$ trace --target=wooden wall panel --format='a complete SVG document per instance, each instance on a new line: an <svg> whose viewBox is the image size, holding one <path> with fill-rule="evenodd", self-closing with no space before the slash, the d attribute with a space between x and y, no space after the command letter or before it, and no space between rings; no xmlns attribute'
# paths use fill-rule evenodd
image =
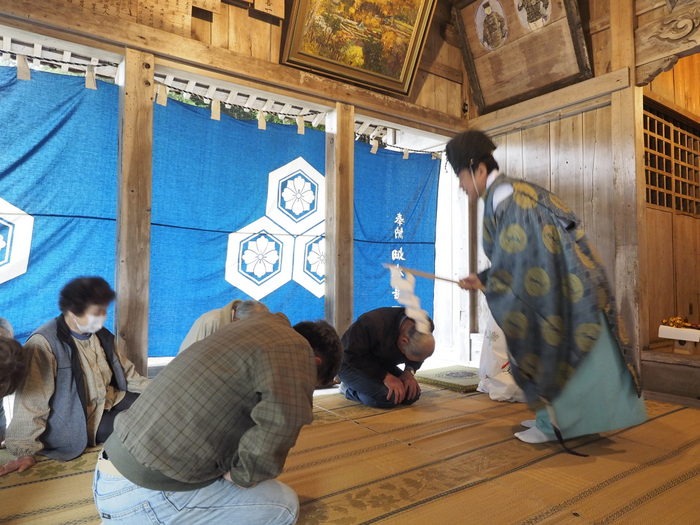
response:
<svg viewBox="0 0 700 525"><path fill-rule="evenodd" d="M522 132L522 141L525 146L523 149L523 178L545 188L551 188L551 165L550 160L551 156L550 147L550 128L549 123L525 129Z"/></svg>
<svg viewBox="0 0 700 525"><path fill-rule="evenodd" d="M591 35L591 51L593 70L594 76L599 76L612 71L611 64L609 38L609 31L598 32Z"/></svg>
<svg viewBox="0 0 700 525"><path fill-rule="evenodd" d="M523 159L524 155L523 148L522 134L520 130L516 130L507 134L505 138L506 160L505 165L503 168L508 176L514 178L524 178L523 165Z"/></svg>
<svg viewBox="0 0 700 525"><path fill-rule="evenodd" d="M212 38L212 23L206 20L199 18L193 17L191 21L191 37L194 39L207 44L211 44Z"/></svg>
<svg viewBox="0 0 700 525"><path fill-rule="evenodd" d="M675 104L674 72L673 68L672 70L659 74L654 80L644 87L645 94L651 92L657 97Z"/></svg>
<svg viewBox="0 0 700 525"><path fill-rule="evenodd" d="M232 7L222 3L219 12L212 14L211 46L227 49L229 48L229 11Z"/></svg>
<svg viewBox="0 0 700 525"><path fill-rule="evenodd" d="M699 245L700 241L700 218L677 214L673 218L672 236L673 240L673 264L677 280L676 293L676 308L673 314L686 317L693 322L698 323L700 318L699 312L700 306L700 275L698 271L698 263L700 259ZM669 236L668 230L665 235Z"/></svg>
<svg viewBox="0 0 700 525"><path fill-rule="evenodd" d="M700 90L698 86L700 82L700 53L680 59L673 69L674 81L674 97L676 105L700 117Z"/></svg>
<svg viewBox="0 0 700 525"><path fill-rule="evenodd" d="M614 282L615 225L613 211L616 205L613 195L612 188L614 183L613 179L612 164L611 112L610 107L603 107L584 114L584 149L583 153L584 163L584 201L583 222L589 238L595 246L611 281Z"/></svg>
<svg viewBox="0 0 700 525"><path fill-rule="evenodd" d="M609 28L610 12L610 4L609 0L588 0L586 7L588 10L581 9L582 14L587 11L588 19L583 21L584 26L588 26L589 43L591 47L591 53L594 76L598 76L611 71L610 56L610 32Z"/></svg>
<svg viewBox="0 0 700 525"><path fill-rule="evenodd" d="M648 264L653 276L648 282L650 300L648 307L648 330L650 342L658 338L658 327L663 319L675 314L674 279L673 248L673 216L672 212L648 207L647 212L646 234L647 240L647 255Z"/></svg>
<svg viewBox="0 0 700 525"><path fill-rule="evenodd" d="M684 111L700 117L700 89L698 89L698 78L700 78L700 53L680 59L671 70L661 73L643 88L645 94L651 93L655 99L665 102Z"/></svg>
<svg viewBox="0 0 700 525"><path fill-rule="evenodd" d="M435 86L436 76L420 69L416 74L412 91L412 97L415 104L426 107L433 107L436 105Z"/></svg>
<svg viewBox="0 0 700 525"><path fill-rule="evenodd" d="M550 130L552 165L551 189L570 206L577 215L581 216L583 209L582 175L583 171L583 122L581 114L563 119L552 121Z"/></svg>

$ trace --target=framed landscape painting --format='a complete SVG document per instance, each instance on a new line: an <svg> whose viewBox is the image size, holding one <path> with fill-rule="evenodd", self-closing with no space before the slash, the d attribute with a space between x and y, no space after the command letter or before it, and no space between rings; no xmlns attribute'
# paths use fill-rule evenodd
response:
<svg viewBox="0 0 700 525"><path fill-rule="evenodd" d="M283 63L347 82L386 92L407 95L413 81L437 0L294 0L292 6L286 33L282 59Z"/></svg>
<svg viewBox="0 0 700 525"><path fill-rule="evenodd" d="M456 0L453 6L453 17L460 36L460 43L467 73L475 101L481 114L525 100L591 77L592 70L584 39L576 0Z"/></svg>

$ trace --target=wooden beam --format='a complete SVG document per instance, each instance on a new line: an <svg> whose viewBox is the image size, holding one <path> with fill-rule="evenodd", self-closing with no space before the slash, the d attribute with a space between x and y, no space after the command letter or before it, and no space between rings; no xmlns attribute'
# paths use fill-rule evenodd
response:
<svg viewBox="0 0 700 525"><path fill-rule="evenodd" d="M154 57L149 54L127 49L117 80L120 88L119 193L117 229L117 273L116 277L117 299L117 347L127 355L142 375L147 373L150 258L150 234L152 179L152 142L154 79Z"/></svg>
<svg viewBox="0 0 700 525"><path fill-rule="evenodd" d="M646 250L645 227L645 192L643 146L643 93L641 88L632 86L612 94L611 105L613 189L615 206L614 213L615 247L614 289L623 327L630 331L625 334L636 353L637 366L640 366L640 349L648 343L647 333L648 302L646 281L648 269L645 259ZM635 62L634 31L635 14L632 0L611 1L611 64L613 68L629 67L633 70Z"/></svg>
<svg viewBox="0 0 700 525"><path fill-rule="evenodd" d="M625 67L634 69L635 65L635 50L634 29L635 21L634 0L617 0L610 3L611 45L611 67L613 70Z"/></svg>
<svg viewBox="0 0 700 525"><path fill-rule="evenodd" d="M609 103L611 93L626 88L630 85L628 68L624 67L606 74L558 90L472 119L468 122L470 128L479 129L494 135L505 133L514 129L521 129L543 123L553 119L580 113Z"/></svg>
<svg viewBox="0 0 700 525"><path fill-rule="evenodd" d="M397 118L413 122L416 128L421 129L423 125L429 126L431 131L452 134L465 128L465 121L450 115L415 105L400 99L319 76L312 73L254 58L239 55L227 49L213 47L198 41L128 20L86 11L79 11L74 5L57 2L46 3L38 0L13 0L0 5L0 21L7 24L30 22L39 32L43 28L58 30L78 37L91 39L109 46L117 45L135 49L160 57L212 71L216 71L271 88L282 88L290 92L315 97L333 105L337 102L353 104L356 108L382 114L388 119Z"/></svg>
<svg viewBox="0 0 700 525"><path fill-rule="evenodd" d="M678 4L671 13L666 14L666 10L659 10L664 16L637 28L634 35L636 54L637 76L636 81L637 85L644 85L651 81L658 74L671 68L679 58L700 52L700 9L697 2L687 2L684 6Z"/></svg>
<svg viewBox="0 0 700 525"><path fill-rule="evenodd" d="M354 209L353 205L354 189L354 106L337 102L335 110L326 117L326 281L325 312L327 320L334 326L341 336L350 325L353 319L353 239Z"/></svg>

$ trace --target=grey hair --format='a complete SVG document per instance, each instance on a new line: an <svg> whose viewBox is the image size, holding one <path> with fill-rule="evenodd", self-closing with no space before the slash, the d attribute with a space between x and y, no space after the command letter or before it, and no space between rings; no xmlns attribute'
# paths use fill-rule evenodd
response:
<svg viewBox="0 0 700 525"><path fill-rule="evenodd" d="M405 347L405 356L414 361L423 361L433 354L435 347L435 342L433 334L426 334L416 331L414 331L408 335L408 342Z"/></svg>
<svg viewBox="0 0 700 525"><path fill-rule="evenodd" d="M236 306L235 311L235 318L241 320L246 319L254 315L262 313L268 313L269 311L268 307L262 303L258 301L252 300L245 300L247 301L242 301Z"/></svg>
<svg viewBox="0 0 700 525"><path fill-rule="evenodd" d="M9 338L13 338L14 334L13 327L7 319L0 317L0 336Z"/></svg>

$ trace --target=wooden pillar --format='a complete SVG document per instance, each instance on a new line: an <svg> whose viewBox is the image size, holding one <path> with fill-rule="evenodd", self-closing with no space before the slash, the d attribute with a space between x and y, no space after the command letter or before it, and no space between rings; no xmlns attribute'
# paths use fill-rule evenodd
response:
<svg viewBox="0 0 700 525"><path fill-rule="evenodd" d="M342 336L353 320L353 235L354 213L353 199L354 193L354 106L336 102L336 109L327 116L326 121L326 273L325 310L326 318Z"/></svg>
<svg viewBox="0 0 700 525"><path fill-rule="evenodd" d="M149 285L150 269L150 235L152 180L152 152L154 73L154 55L127 49L116 80L120 89L119 172L117 235L117 270L116 281L117 303L117 347L125 353L143 376L147 373Z"/></svg>
<svg viewBox="0 0 700 525"><path fill-rule="evenodd" d="M637 351L636 360L639 367L640 351L649 341L646 332L648 313L648 298L646 292L646 276L648 272L644 259L646 254L645 227L645 191L643 145L643 104L642 89L634 86L635 56L634 35L635 13L633 0L621 0L610 3L611 69L627 68L630 74L630 87L614 92L611 99L612 152L614 192L615 266L614 278L617 306L629 331L627 335L632 345Z"/></svg>
<svg viewBox="0 0 700 525"><path fill-rule="evenodd" d="M479 222L478 217L479 206L478 202L469 201L467 208L468 216L468 269L469 273L477 273L478 269L478 253L479 249L478 242L478 228ZM476 290L472 290L468 292L469 296L469 333L480 333L479 318L479 296L480 292Z"/></svg>

